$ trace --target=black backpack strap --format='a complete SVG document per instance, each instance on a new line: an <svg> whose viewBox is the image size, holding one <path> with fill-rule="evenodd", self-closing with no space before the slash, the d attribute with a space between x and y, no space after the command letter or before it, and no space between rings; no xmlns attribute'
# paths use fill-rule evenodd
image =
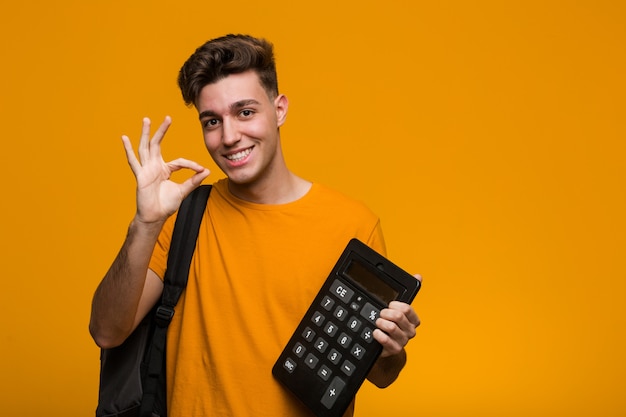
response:
<svg viewBox="0 0 626 417"><path fill-rule="evenodd" d="M200 225L211 189L211 185L202 185L194 190L191 194L184 199L179 209L172 236L168 257L161 303L156 310L154 331L149 352L149 358L147 362L147 371L143 379L143 395L140 413L140 417L151 417L154 410L156 415L165 416L166 412L164 364L167 330L174 314L174 308L187 284L191 260L194 253Z"/></svg>

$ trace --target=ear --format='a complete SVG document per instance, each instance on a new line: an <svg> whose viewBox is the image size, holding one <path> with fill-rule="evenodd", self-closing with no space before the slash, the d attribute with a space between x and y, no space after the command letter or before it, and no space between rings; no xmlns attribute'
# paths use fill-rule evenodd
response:
<svg viewBox="0 0 626 417"><path fill-rule="evenodd" d="M287 97L281 94L275 98L274 103L277 119L277 124L279 128L285 123L288 110L289 103Z"/></svg>

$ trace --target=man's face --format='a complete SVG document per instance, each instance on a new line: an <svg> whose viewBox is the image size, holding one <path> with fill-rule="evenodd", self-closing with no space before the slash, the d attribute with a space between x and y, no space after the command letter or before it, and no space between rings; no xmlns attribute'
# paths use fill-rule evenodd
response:
<svg viewBox="0 0 626 417"><path fill-rule="evenodd" d="M276 164L284 164L280 147L279 128L284 122L287 110L287 100L283 95L271 100L260 83L258 76L253 70L243 73L230 75L214 83L205 86L201 91L196 104L203 131L205 144L212 158L233 184L239 186L251 186L262 181L271 181L273 173L280 172Z"/></svg>

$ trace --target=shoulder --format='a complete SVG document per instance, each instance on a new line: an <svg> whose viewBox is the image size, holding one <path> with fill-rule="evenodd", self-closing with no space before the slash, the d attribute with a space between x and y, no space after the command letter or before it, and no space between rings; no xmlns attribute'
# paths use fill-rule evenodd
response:
<svg viewBox="0 0 626 417"><path fill-rule="evenodd" d="M311 193L312 197L320 201L336 204L340 207L345 207L364 211L373 214L373 213L364 202L349 196L344 193L319 183L314 183L311 189Z"/></svg>
<svg viewBox="0 0 626 417"><path fill-rule="evenodd" d="M342 218L348 221L355 221L360 222L365 221L369 223L378 221L378 216L362 201L349 196L344 193L324 185L318 183L314 183L309 194L309 199L308 203L314 205L316 210L328 212L328 215L337 218Z"/></svg>
<svg viewBox="0 0 626 417"><path fill-rule="evenodd" d="M348 196L341 192L320 184L315 183L312 189L313 198L312 202L315 206L317 211L324 217L328 223L340 233L345 233L344 239L355 237L382 254L386 253L384 240L379 217L364 202Z"/></svg>

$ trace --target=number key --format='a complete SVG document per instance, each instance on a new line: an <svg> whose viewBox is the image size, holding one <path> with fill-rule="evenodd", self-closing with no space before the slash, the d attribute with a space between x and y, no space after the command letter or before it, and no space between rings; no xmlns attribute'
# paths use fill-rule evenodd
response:
<svg viewBox="0 0 626 417"><path fill-rule="evenodd" d="M340 306L338 306L335 311L334 314L335 317L341 321L345 320L347 314L347 310L344 308Z"/></svg>
<svg viewBox="0 0 626 417"><path fill-rule="evenodd" d="M361 321L356 318L357 317L352 316L349 320L347 324L350 329L355 332L357 332L359 329L361 325Z"/></svg>
<svg viewBox="0 0 626 417"><path fill-rule="evenodd" d="M321 313L316 311L313 316L311 320L314 323L318 326L321 326L325 320L325 317Z"/></svg>
<svg viewBox="0 0 626 417"><path fill-rule="evenodd" d="M341 359L342 356L335 348L331 349L329 356L328 354L328 359L335 365L337 365Z"/></svg>
<svg viewBox="0 0 626 417"><path fill-rule="evenodd" d="M302 336L307 342L311 342L315 336L317 334L310 328L308 327L307 326L302 334Z"/></svg>
<svg viewBox="0 0 626 417"><path fill-rule="evenodd" d="M321 304L324 309L328 311L332 310L331 309L335 303L335 301L328 296L325 296Z"/></svg>
<svg viewBox="0 0 626 417"><path fill-rule="evenodd" d="M350 345L352 338L346 334L342 332L339 337L338 341L341 346L345 348L346 348Z"/></svg>
<svg viewBox="0 0 626 417"><path fill-rule="evenodd" d="M315 347L319 352L324 353L328 347L329 346L328 342L321 338L318 338L315 343Z"/></svg>
<svg viewBox="0 0 626 417"><path fill-rule="evenodd" d="M295 355L301 358L302 357L306 350L306 349L301 343L297 343L294 348L293 351Z"/></svg>
<svg viewBox="0 0 626 417"><path fill-rule="evenodd" d="M334 337L336 333L338 330L338 326L333 323L329 321L325 327L324 329L327 335Z"/></svg>

